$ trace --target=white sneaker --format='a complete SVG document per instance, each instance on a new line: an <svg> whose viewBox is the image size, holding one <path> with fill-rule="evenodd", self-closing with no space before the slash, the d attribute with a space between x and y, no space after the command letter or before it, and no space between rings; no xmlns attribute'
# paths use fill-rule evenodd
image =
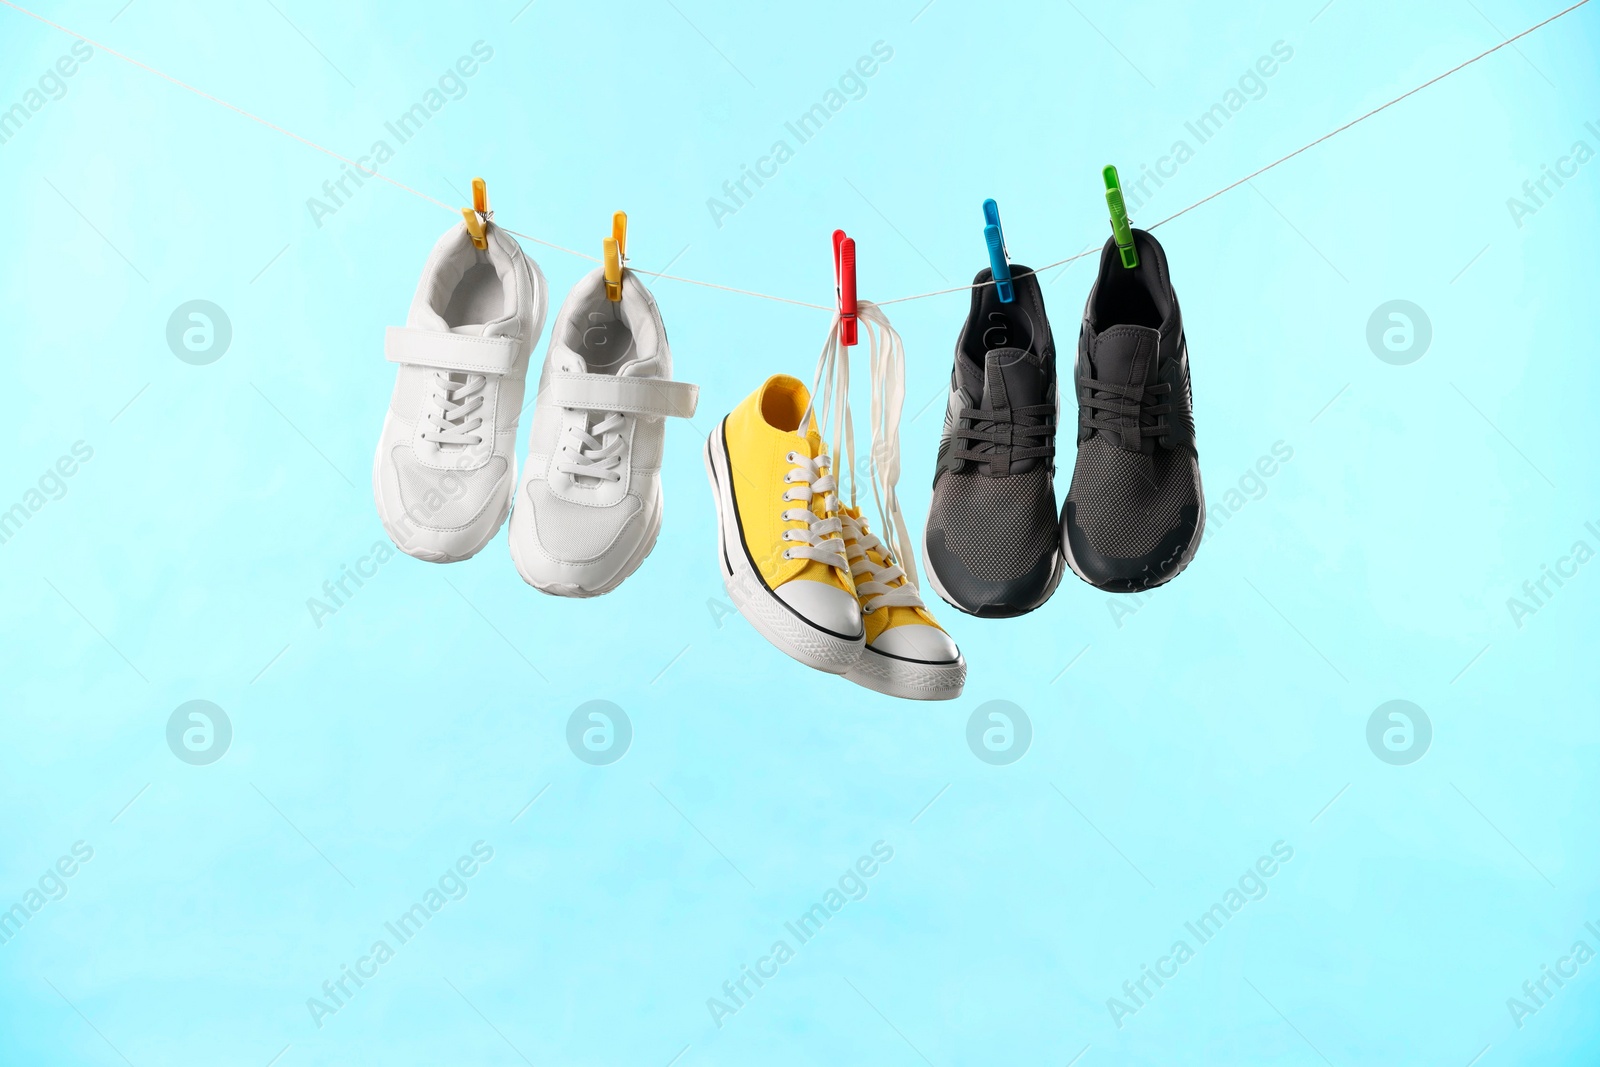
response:
<svg viewBox="0 0 1600 1067"><path fill-rule="evenodd" d="M697 386L671 381L671 358L662 322L653 297L630 271L623 274L621 302L613 303L605 295L603 269L595 269L572 289L554 323L533 415L528 454L516 494L509 535L512 558L525 582L546 593L577 598L610 592L638 567L655 543L662 516L660 481L665 416L690 418L696 409Z"/></svg>
<svg viewBox="0 0 1600 1067"><path fill-rule="evenodd" d="M515 482L515 440L529 356L541 330L548 305L544 276L512 237L491 223L486 226L487 250L478 250L460 223L439 239L424 269L404 327L387 329L385 358L400 365L373 467L374 496L385 530L400 550L425 561L447 563L471 558L494 536L506 518Z"/></svg>

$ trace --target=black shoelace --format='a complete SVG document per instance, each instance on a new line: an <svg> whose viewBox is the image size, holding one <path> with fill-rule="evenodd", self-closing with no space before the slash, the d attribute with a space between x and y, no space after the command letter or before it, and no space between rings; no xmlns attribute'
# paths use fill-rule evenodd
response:
<svg viewBox="0 0 1600 1067"><path fill-rule="evenodd" d="M995 410L962 407L959 418L964 425L955 429L952 455L957 459L989 464L1007 474L1011 462L1027 459L1047 459L1055 454L1054 442L1056 406L1052 403ZM986 451L976 448L980 443L988 445Z"/></svg>
<svg viewBox="0 0 1600 1067"><path fill-rule="evenodd" d="M1143 438L1162 436L1169 431L1165 416L1173 410L1170 402L1160 402L1172 392L1171 383L1152 385L1123 385L1080 377L1078 383L1081 404L1080 425L1113 435L1129 450L1140 451Z"/></svg>

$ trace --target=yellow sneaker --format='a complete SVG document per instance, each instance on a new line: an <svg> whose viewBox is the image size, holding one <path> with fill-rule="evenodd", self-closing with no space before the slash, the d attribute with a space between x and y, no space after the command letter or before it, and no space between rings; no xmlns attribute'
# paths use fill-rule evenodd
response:
<svg viewBox="0 0 1600 1067"><path fill-rule="evenodd" d="M809 411L811 399L807 386L791 376L779 375L769 379L720 423L707 440L706 462L718 509L720 563L726 588L736 607L758 632L780 650L812 668L843 675L861 659L866 634L843 538L831 459Z"/></svg>
<svg viewBox="0 0 1600 1067"><path fill-rule="evenodd" d="M848 680L886 695L910 699L942 700L958 698L963 690L967 666L953 639L937 623L889 549L870 529L858 508L845 507L840 511L847 556L865 623L866 640L862 656L846 675Z"/></svg>

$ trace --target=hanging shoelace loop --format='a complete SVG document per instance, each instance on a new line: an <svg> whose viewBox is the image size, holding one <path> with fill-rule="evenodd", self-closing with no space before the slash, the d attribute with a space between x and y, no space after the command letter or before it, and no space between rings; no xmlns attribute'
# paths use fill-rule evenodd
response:
<svg viewBox="0 0 1600 1067"><path fill-rule="evenodd" d="M869 421L871 430L868 476L883 531L882 541L866 530L866 525L846 515L844 520L860 532L856 545L863 546L859 558L868 564L866 571L852 565L852 572L887 591L903 578L905 582L895 589L897 602L903 599L906 606L921 606L913 540L896 492L900 469L899 428L905 397L905 358L903 341L879 306L869 301L857 300L858 333L866 333L870 387ZM841 342L841 321L837 314L818 360L812 391L812 401L802 426L815 416L818 431L826 441L831 431L834 454L842 459L841 471L849 473L849 505L855 509L857 476L852 415L849 398L850 374L849 347ZM866 556L867 551L877 551L889 564L881 569Z"/></svg>

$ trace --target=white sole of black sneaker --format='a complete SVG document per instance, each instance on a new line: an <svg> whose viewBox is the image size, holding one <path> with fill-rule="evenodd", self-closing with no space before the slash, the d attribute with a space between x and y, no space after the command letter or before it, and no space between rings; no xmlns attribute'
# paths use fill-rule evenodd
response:
<svg viewBox="0 0 1600 1067"><path fill-rule="evenodd" d="M704 451L707 470L717 507L718 529L718 560L727 592L740 614L774 647L809 667L832 674L845 675L860 661L864 648L864 633L852 639L813 625L777 596L759 575L745 545L738 516L722 423L718 423L709 437Z"/></svg>

